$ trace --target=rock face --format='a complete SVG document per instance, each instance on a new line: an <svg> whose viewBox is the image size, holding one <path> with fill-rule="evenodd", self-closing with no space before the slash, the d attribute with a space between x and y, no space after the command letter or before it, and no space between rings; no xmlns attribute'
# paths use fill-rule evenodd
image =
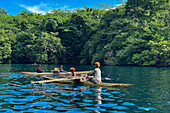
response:
<svg viewBox="0 0 170 113"><path fill-rule="evenodd" d="M113 50L110 51L106 52L104 56L104 64L109 65L115 65L115 62L109 59L113 56Z"/></svg>
<svg viewBox="0 0 170 113"><path fill-rule="evenodd" d="M105 59L107 59L111 57L112 55L113 57L113 50L106 52L104 56Z"/></svg>

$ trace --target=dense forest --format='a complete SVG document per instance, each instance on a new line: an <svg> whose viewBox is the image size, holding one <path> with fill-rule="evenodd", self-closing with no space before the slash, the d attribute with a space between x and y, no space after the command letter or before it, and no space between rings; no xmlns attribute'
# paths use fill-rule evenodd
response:
<svg viewBox="0 0 170 113"><path fill-rule="evenodd" d="M170 66L170 18L169 14L170 8L170 4L169 0L128 0L124 4L116 8L114 6L109 8L102 7L98 8L94 7L93 8L85 7L82 9L77 9L73 11L69 10L53 9L52 13L48 13L44 15L31 13L26 11L22 11L15 16L8 14L7 10L0 8L0 63L40 63L71 64L92 64L97 61L107 65L125 65L148 66Z"/></svg>

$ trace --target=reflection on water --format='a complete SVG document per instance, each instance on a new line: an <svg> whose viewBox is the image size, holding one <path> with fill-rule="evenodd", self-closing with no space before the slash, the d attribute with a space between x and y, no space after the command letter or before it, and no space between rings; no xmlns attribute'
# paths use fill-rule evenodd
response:
<svg viewBox="0 0 170 113"><path fill-rule="evenodd" d="M0 112L48 112L88 112L101 113L105 112L118 113L148 112L159 113L168 113L169 109L169 86L169 68L134 67L121 67L105 66L101 67L103 77L111 77L113 80L108 82L115 82L130 83L135 84L128 88L114 88L100 87L82 86L78 86L71 84L65 84L53 83L34 85L30 84L31 81L35 81L41 79L36 76L23 75L18 72L23 71L33 71L37 67L30 65L9 65L0 65ZM75 69L82 70L84 69L89 70L93 69L93 66L83 66L77 65ZM44 68L47 71L57 66L54 65L45 65ZM72 66L65 66L66 70Z"/></svg>

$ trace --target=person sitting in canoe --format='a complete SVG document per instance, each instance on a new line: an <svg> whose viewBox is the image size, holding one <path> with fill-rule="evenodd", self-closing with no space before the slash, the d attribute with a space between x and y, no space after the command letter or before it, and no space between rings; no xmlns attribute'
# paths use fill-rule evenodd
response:
<svg viewBox="0 0 170 113"><path fill-rule="evenodd" d="M63 69L63 65L61 65L59 70L61 71L59 72L65 72Z"/></svg>
<svg viewBox="0 0 170 113"><path fill-rule="evenodd" d="M95 76L94 77L90 77L89 80L90 81L96 84L102 82L101 79L101 71L99 67L100 67L100 63L99 62L95 62L95 69L93 73L89 74L90 75L94 74L95 72ZM87 78L88 78L88 77L87 76Z"/></svg>
<svg viewBox="0 0 170 113"><path fill-rule="evenodd" d="M71 74L72 72L72 77L76 77L76 75L75 68L73 66L71 69L70 67Z"/></svg>
<svg viewBox="0 0 170 113"><path fill-rule="evenodd" d="M40 63L37 69L37 73L41 73L45 71L44 70L43 71Z"/></svg>

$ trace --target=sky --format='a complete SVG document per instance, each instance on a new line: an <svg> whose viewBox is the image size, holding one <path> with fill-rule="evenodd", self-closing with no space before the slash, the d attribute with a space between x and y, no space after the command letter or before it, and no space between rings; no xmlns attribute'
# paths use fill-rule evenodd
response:
<svg viewBox="0 0 170 113"><path fill-rule="evenodd" d="M123 4L122 3L120 0L0 0L0 8L4 8L8 11L9 15L14 15L14 16L21 12L22 10L34 13L37 13L44 14L48 12L51 12L52 9L68 9L72 10L78 8L84 8L84 6L88 7L92 7L97 6L101 3L109 5L110 6Z"/></svg>

